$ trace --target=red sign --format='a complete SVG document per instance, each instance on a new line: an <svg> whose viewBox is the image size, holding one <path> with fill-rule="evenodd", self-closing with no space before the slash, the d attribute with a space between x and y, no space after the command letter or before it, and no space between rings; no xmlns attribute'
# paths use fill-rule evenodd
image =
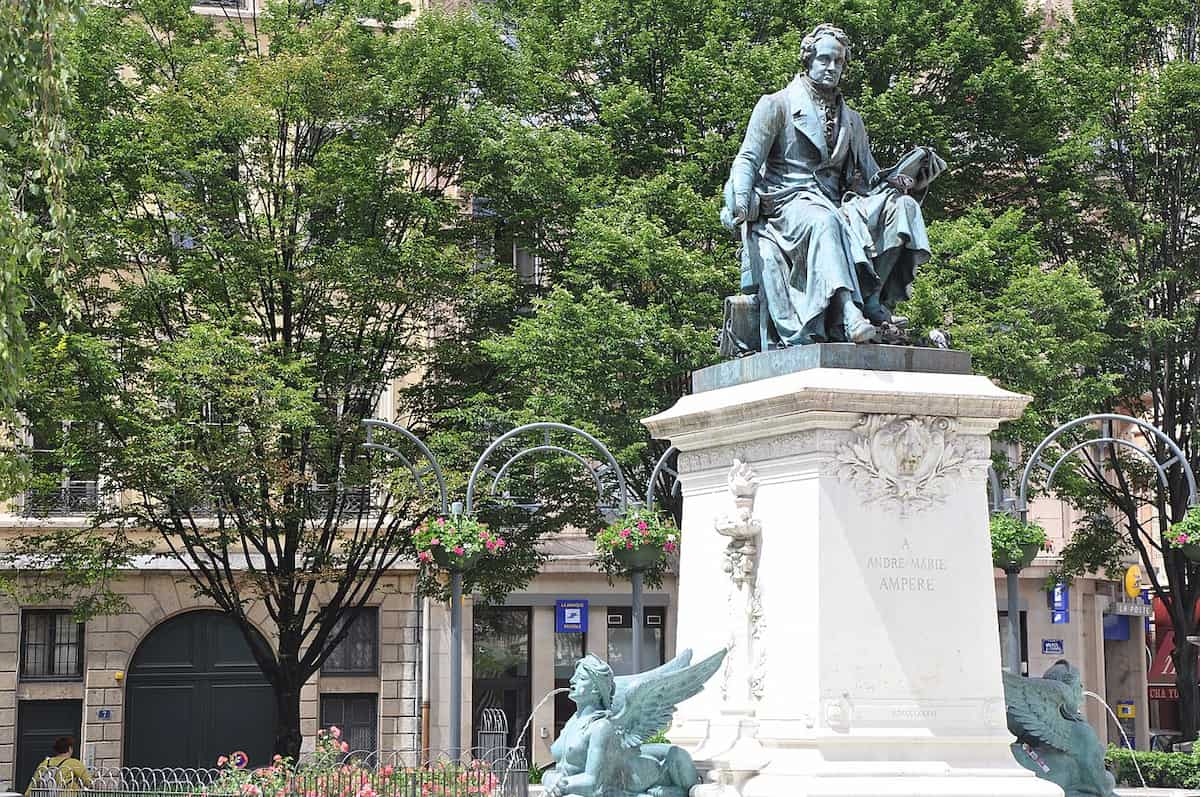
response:
<svg viewBox="0 0 1200 797"><path fill-rule="evenodd" d="M1174 649L1174 632L1169 630L1164 632L1148 673L1148 681L1155 684L1162 684L1167 685L1174 684L1176 680L1176 671L1174 662L1171 655Z"/></svg>
<svg viewBox="0 0 1200 797"><path fill-rule="evenodd" d="M1176 686L1150 685L1148 688L1148 696L1150 700L1169 700L1173 701L1178 700L1178 690Z"/></svg>

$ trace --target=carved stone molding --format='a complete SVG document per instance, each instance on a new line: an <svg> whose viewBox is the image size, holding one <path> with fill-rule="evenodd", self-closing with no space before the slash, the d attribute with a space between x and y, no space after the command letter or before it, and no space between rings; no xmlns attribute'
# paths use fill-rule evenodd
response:
<svg viewBox="0 0 1200 797"><path fill-rule="evenodd" d="M735 445L723 445L691 451L682 451L679 456L679 470L681 474L689 474L716 468L726 468L733 460L764 462L779 458L809 453L830 454L843 444L850 433L844 430L832 429L816 429L774 436Z"/></svg>
<svg viewBox="0 0 1200 797"><path fill-rule="evenodd" d="M951 480L970 475L979 464L977 455L965 441L958 438L956 421L945 417L883 414L862 415L855 429L855 437L837 451L833 464L838 476L852 484L865 498L906 515L942 504Z"/></svg>

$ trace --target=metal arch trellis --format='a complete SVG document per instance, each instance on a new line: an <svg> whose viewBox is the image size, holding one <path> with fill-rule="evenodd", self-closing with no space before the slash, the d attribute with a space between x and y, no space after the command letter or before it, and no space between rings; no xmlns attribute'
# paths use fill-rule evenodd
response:
<svg viewBox="0 0 1200 797"><path fill-rule="evenodd" d="M663 475L672 480L671 487L668 493L672 495L678 494L681 490L681 483L678 471L678 462L674 468L669 463L672 457L678 455L679 449L672 445L660 457L652 471L648 480L645 496L645 505L648 509L653 508L655 502L654 497L654 488L659 477Z"/></svg>
<svg viewBox="0 0 1200 797"><path fill-rule="evenodd" d="M1129 449L1139 454L1153 466L1162 485L1168 487L1167 469L1178 463L1184 473L1188 491L1188 507L1197 504L1197 491L1195 475L1181 449L1165 432L1147 421L1123 414L1099 413L1080 417L1062 424L1045 437L1032 452L1021 475L1015 509L1022 522L1028 522L1028 496L1030 481L1036 466L1049 471L1045 486L1050 487L1056 474L1066 461L1079 451L1096 446L1115 446ZM1098 421L1110 429L1112 422L1125 423L1138 428L1145 437L1154 439L1165 446L1172 456L1161 463L1150 450L1131 441L1113 436L1111 431L1068 447L1050 467L1042 461L1043 452L1056 440L1071 429ZM1020 672L1019 611L1017 569L1010 567L1007 571L1008 585L1008 616L1010 665L1014 673ZM992 512L1011 511L995 471L989 466L988 478L992 491Z"/></svg>
<svg viewBox="0 0 1200 797"><path fill-rule="evenodd" d="M367 431L366 442L361 446L368 450L380 450L397 457L413 477L419 488L423 484L422 479L431 474L434 478L438 493L438 503L441 514L446 514L449 508L447 490L443 472L436 457L426 444L410 431L398 425L379 419L366 419L362 422ZM393 446L376 441L375 430L384 430L401 436L414 445L429 464L425 467L419 469L405 454Z"/></svg>
<svg viewBox="0 0 1200 797"><path fill-rule="evenodd" d="M1178 463L1185 474L1188 491L1188 506L1194 506L1197 501L1197 489L1195 475L1181 449L1164 431L1146 421L1121 414L1102 413L1080 417L1061 425L1044 438L1034 450L1025 467L1018 488L1018 510L1023 521L1027 520L1029 484L1035 465L1048 470L1047 488L1059 469L1070 456L1085 448L1101 445L1115 445L1130 449L1140 454L1154 466L1163 485L1167 486L1166 469ZM1114 437L1111 433L1076 444L1065 451L1051 468L1041 462L1042 452L1060 436L1074 427L1098 421L1108 424L1115 422L1126 423L1137 427L1145 434L1164 444L1173 456L1161 463L1152 452L1128 440Z"/></svg>
<svg viewBox="0 0 1200 797"><path fill-rule="evenodd" d="M475 495L479 480L493 454L509 441L517 437L533 432L542 432L544 444L525 447L512 456L499 468L494 470L489 492L493 494L508 471L519 459L539 453L555 453L567 455L583 466L596 484L599 503L604 501L604 491L601 478L611 472L616 480L616 510L623 514L628 505L628 492L624 475L614 456L603 443L589 433L570 425L552 422L537 422L520 426L502 435L491 443L476 462L468 481L465 502L465 513L470 514L474 509ZM551 435L555 432L562 432L582 438L606 461L604 468L596 468L582 455L551 442Z"/></svg>

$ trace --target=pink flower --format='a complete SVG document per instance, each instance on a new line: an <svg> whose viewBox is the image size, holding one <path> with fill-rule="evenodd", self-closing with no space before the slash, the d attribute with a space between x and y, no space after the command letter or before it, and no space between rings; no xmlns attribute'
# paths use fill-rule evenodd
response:
<svg viewBox="0 0 1200 797"><path fill-rule="evenodd" d="M674 542L666 542L663 548L666 552L670 553L674 551L677 547Z"/></svg>
<svg viewBox="0 0 1200 797"><path fill-rule="evenodd" d="M341 738L341 733L340 729L336 726L330 726L329 732L331 736L335 739Z"/></svg>
<svg viewBox="0 0 1200 797"><path fill-rule="evenodd" d="M445 526L446 522L444 518L440 517L438 518L437 518L436 522L438 526Z"/></svg>
<svg viewBox="0 0 1200 797"><path fill-rule="evenodd" d="M453 550L456 555L461 556L465 553L465 549L460 545L456 545Z"/></svg>
<svg viewBox="0 0 1200 797"><path fill-rule="evenodd" d="M631 534L631 529L626 528L619 531L619 536L623 538L628 538Z"/></svg>
<svg viewBox="0 0 1200 797"><path fill-rule="evenodd" d="M504 548L506 544L505 540L501 539L497 539L497 548Z"/></svg>
<svg viewBox="0 0 1200 797"><path fill-rule="evenodd" d="M349 746L347 742L343 741L341 744L340 748L343 753L349 752Z"/></svg>
<svg viewBox="0 0 1200 797"><path fill-rule="evenodd" d="M418 555L418 559L422 562L426 562L431 561L432 557L429 551L421 551Z"/></svg>
<svg viewBox="0 0 1200 797"><path fill-rule="evenodd" d="M626 543L626 549L633 549L634 547L633 543L631 541Z"/></svg>
<svg viewBox="0 0 1200 797"><path fill-rule="evenodd" d="M490 551L495 551L497 547L495 541L489 540L485 543L486 548Z"/></svg>
<svg viewBox="0 0 1200 797"><path fill-rule="evenodd" d="M394 773L394 769L392 765L387 765L380 770L380 774L385 777L389 777Z"/></svg>
<svg viewBox="0 0 1200 797"><path fill-rule="evenodd" d="M637 528L642 531L647 531L648 527L647 523L643 520L639 520L637 523Z"/></svg>
<svg viewBox="0 0 1200 797"><path fill-rule="evenodd" d="M272 760L277 763L282 761L282 756L279 754L275 754Z"/></svg>
<svg viewBox="0 0 1200 797"><path fill-rule="evenodd" d="M488 532L484 531L479 534L479 540L482 542L487 542L489 538Z"/></svg>
<svg viewBox="0 0 1200 797"><path fill-rule="evenodd" d="M430 541L430 545L436 546L441 544L440 538L436 537L435 537Z"/></svg>
<svg viewBox="0 0 1200 797"><path fill-rule="evenodd" d="M248 783L241 786L241 794L248 795L251 797L257 797L262 794L259 787L253 784Z"/></svg>
<svg viewBox="0 0 1200 797"><path fill-rule="evenodd" d="M217 766L225 766L228 762L228 756L222 755L217 758L216 762Z"/></svg>
<svg viewBox="0 0 1200 797"><path fill-rule="evenodd" d="M648 529L644 529L641 531L641 535L644 539L649 537L650 533Z"/></svg>

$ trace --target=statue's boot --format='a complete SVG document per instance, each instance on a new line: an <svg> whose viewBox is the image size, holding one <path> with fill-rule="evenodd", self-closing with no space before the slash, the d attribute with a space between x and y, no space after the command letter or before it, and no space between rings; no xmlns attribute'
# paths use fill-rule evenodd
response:
<svg viewBox="0 0 1200 797"><path fill-rule="evenodd" d="M847 340L854 343L868 343L877 342L878 338L878 330L871 322L864 318L852 322L848 321L845 326L845 331Z"/></svg>
<svg viewBox="0 0 1200 797"><path fill-rule="evenodd" d="M893 321L893 316L890 310L881 302L879 293L873 293L864 300L863 315L870 321L875 324L881 324Z"/></svg>
<svg viewBox="0 0 1200 797"><path fill-rule="evenodd" d="M842 316L846 340L855 343L869 343L878 341L878 329L863 314L847 289L837 292L841 302Z"/></svg>

